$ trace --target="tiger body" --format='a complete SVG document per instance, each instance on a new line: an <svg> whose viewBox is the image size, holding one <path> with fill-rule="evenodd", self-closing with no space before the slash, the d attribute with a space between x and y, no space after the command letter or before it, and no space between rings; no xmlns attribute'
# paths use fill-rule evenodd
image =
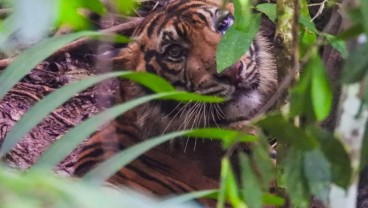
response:
<svg viewBox="0 0 368 208"><path fill-rule="evenodd" d="M91 137L86 143L79 156L75 169L75 174L81 176L96 165L110 157L114 154L142 140L174 131L204 127L220 127L227 128L236 121L249 120L276 90L277 84L277 75L275 61L269 41L260 30L251 46L238 62L231 66L222 73L216 73L216 49L223 35L233 22L232 7L229 3L224 10L220 1L214 0L178 0L149 15L133 35L134 40L127 47L122 49L115 61L119 63L123 69L150 72L163 77L179 90L184 90L200 94L219 96L227 100L221 104L190 103L184 104L172 101L154 101L143 105L119 117ZM109 180L113 183L126 185L138 190L152 193L156 195L166 195L211 188L217 188L222 153L221 146L215 141L189 140L182 138L175 142L155 148L122 169ZM121 81L120 101L124 102L150 93L147 89L128 81Z"/></svg>

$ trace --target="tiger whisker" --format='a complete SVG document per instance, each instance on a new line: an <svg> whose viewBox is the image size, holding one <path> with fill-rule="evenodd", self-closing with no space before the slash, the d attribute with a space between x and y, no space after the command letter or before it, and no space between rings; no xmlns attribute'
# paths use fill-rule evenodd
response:
<svg viewBox="0 0 368 208"><path fill-rule="evenodd" d="M175 112L175 110L183 103L178 103L174 109L168 114L163 117L163 118L167 118L168 117L174 112Z"/></svg>

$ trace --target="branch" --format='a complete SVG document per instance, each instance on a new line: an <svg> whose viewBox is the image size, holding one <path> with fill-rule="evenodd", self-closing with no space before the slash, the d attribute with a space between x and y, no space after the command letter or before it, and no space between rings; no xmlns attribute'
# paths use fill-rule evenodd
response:
<svg viewBox="0 0 368 208"><path fill-rule="evenodd" d="M100 30L100 32L105 33L113 33L122 32L133 29L140 25L142 23L143 19L144 18L135 18L132 21L120 24L121 25L114 26L110 28L102 30ZM72 42L63 47L53 54L53 55L57 55L61 53L64 53L71 50L79 47L87 43L93 39L85 37L78 40Z"/></svg>

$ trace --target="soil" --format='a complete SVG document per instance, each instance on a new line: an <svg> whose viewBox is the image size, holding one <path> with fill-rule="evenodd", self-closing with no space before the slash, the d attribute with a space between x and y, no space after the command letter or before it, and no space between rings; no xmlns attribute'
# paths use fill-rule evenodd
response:
<svg viewBox="0 0 368 208"><path fill-rule="evenodd" d="M30 109L36 102L40 100L48 94L63 86L92 75L104 72L111 71L110 63L106 63L105 59L99 59L96 57L105 57L100 55L108 51L113 51L124 45L118 44L114 45L95 41L90 41L67 50L63 49L38 65L15 86L0 102L0 145L14 124L21 119L22 115ZM84 120L112 105L111 99L116 91L118 85L117 80L109 80L83 91L55 110L22 139L8 155L4 158L6 163L13 167L21 169L27 169L35 163L46 149L69 129L77 125ZM134 18L129 18L111 13L104 17L100 17L91 13L90 17L95 27L100 30L109 29L124 23L134 20ZM56 172L65 175L69 175L73 172L72 168L76 158L77 148L68 156L55 168ZM154 1L145 1L142 6L137 12L137 16L143 17L153 10L161 7L168 3L168 0L158 0ZM130 35L134 28L129 28L119 32L124 35ZM67 28L62 28L54 34L58 35L70 32ZM0 73L4 69L0 67Z"/></svg>

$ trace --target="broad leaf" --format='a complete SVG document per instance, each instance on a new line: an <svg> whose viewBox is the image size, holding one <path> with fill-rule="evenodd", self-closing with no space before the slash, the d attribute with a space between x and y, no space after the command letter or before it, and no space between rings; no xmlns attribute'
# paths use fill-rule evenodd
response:
<svg viewBox="0 0 368 208"><path fill-rule="evenodd" d="M219 73L226 69L228 67L235 63L237 61L246 53L252 42L256 33L252 34L237 30L233 28L230 28L224 35L219 44L217 49L216 54L217 69Z"/></svg>
<svg viewBox="0 0 368 208"><path fill-rule="evenodd" d="M219 73L226 69L240 59L246 52L249 48L258 31L259 31L260 19L259 15L252 14L250 0L235 0L233 2L235 6L235 20L234 24L225 34L221 40L217 48L216 54L217 72Z"/></svg>
<svg viewBox="0 0 368 208"><path fill-rule="evenodd" d="M308 207L309 202L310 198L310 194L305 176L303 167L304 165L303 152L290 148L287 156L283 164L284 169L283 180L285 182L292 205L292 207L304 208Z"/></svg>
<svg viewBox="0 0 368 208"><path fill-rule="evenodd" d="M368 59L366 58L366 54L368 54L368 43L364 43L366 44L359 45L352 51L347 59L343 69L342 76L342 80L343 82L348 84L357 82L361 80L367 73L368 65Z"/></svg>
<svg viewBox="0 0 368 208"><path fill-rule="evenodd" d="M316 147L318 143L314 138L309 136L301 129L296 127L292 124L287 121L282 115L276 114L274 115L270 115L256 123L268 132L272 136L277 138L281 140L285 140L288 144L292 144L297 148L301 150L310 150Z"/></svg>
<svg viewBox="0 0 368 208"><path fill-rule="evenodd" d="M311 108L312 106L310 94L311 89L310 82L312 75L312 71L310 70L304 70L301 74L301 78L291 90L291 98L290 115L291 117L299 115L306 115L310 117L314 118L313 112ZM313 119L308 119L311 120Z"/></svg>
<svg viewBox="0 0 368 208"><path fill-rule="evenodd" d="M272 3L261 3L263 4L258 4L256 7L257 10L265 14L268 18L274 22L276 21L276 4Z"/></svg>
<svg viewBox="0 0 368 208"><path fill-rule="evenodd" d="M319 149L314 149L314 150L306 152L304 156L304 168L305 176L311 192L314 196L318 197L324 204L328 203L329 192L331 181L331 172L330 163L326 159L326 158Z"/></svg>
<svg viewBox="0 0 368 208"><path fill-rule="evenodd" d="M335 36L327 34L323 34L327 40L330 45L340 53L343 58L347 58L348 56L348 52L345 41Z"/></svg>
<svg viewBox="0 0 368 208"><path fill-rule="evenodd" d="M330 133L325 130L315 127L308 127L307 133L318 139L320 146L322 152L331 165L332 182L346 189L350 185L351 181L352 173L352 169L351 165L350 158L347 151L341 141L336 138Z"/></svg>
<svg viewBox="0 0 368 208"><path fill-rule="evenodd" d="M368 1L364 0L361 0L360 3L360 8L361 12L360 12L363 18L362 20L362 24L366 34L368 34Z"/></svg>
<svg viewBox="0 0 368 208"><path fill-rule="evenodd" d="M316 116L317 120L321 121L329 115L331 107L332 101L332 91L326 70L324 65L321 59L316 55L311 58L305 70L312 70L311 91L311 100L313 105L313 109Z"/></svg>

